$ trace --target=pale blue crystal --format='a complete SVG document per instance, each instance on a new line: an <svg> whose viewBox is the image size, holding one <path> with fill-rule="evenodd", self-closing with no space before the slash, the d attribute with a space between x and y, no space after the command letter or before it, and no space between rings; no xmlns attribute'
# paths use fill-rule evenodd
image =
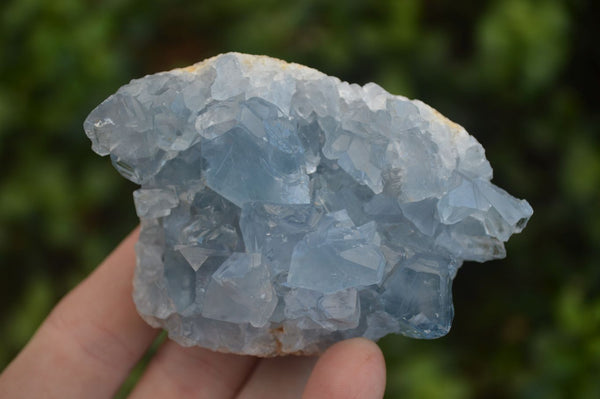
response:
<svg viewBox="0 0 600 399"><path fill-rule="evenodd" d="M379 248L380 241L376 229L375 222L370 222L358 227L354 226L346 211L337 211L322 218L315 231L307 234L294 248L291 259L287 282L290 287L299 287L326 293L331 293L349 288L366 286L381 283L385 266L385 259Z"/></svg>
<svg viewBox="0 0 600 399"><path fill-rule="evenodd" d="M313 329L321 327L333 331L340 331L355 328L359 325L360 315L360 305L357 288L353 288L341 290L328 294L323 294L322 292L299 288L290 291L284 296L285 310L285 315L288 319L297 320L297 324L300 328L307 329Z"/></svg>
<svg viewBox="0 0 600 399"><path fill-rule="evenodd" d="M423 102L389 94L377 84L351 85L309 68L264 57L229 52L187 68L147 76L126 84L92 111L83 125L96 153L109 155L118 172L142 187L134 192L134 204L142 226L136 249L138 260L134 280L134 300L141 316L154 326L167 329L171 338L184 345L198 345L221 351L266 356L293 353L318 353L339 340L359 336L377 339L391 332L419 338L436 338L449 332L453 316L451 284L464 259L481 262L505 256L504 241L524 228L533 211L526 201L516 199L491 183L492 170L481 145L460 126L449 121Z"/></svg>
<svg viewBox="0 0 600 399"><path fill-rule="evenodd" d="M214 273L205 294L202 309L202 315L207 318L236 323L249 323L255 327L261 327L267 324L277 304L277 296L272 286L268 269L261 261L261 255L250 253L234 253Z"/></svg>
<svg viewBox="0 0 600 399"><path fill-rule="evenodd" d="M241 215L240 226L247 251L261 253L272 274L277 275L283 273L287 274L289 270L292 254L296 246L309 232L314 231L324 211L311 205L287 205L259 202L249 202L244 205Z"/></svg>
<svg viewBox="0 0 600 399"><path fill-rule="evenodd" d="M397 264L383 286L385 292L381 295L384 311L396 318L404 328L404 334L410 336L418 338L436 338L444 335L449 331L453 315L453 308L451 296L451 286L452 276L448 273L452 268L453 260L433 255L423 255L419 254Z"/></svg>
<svg viewBox="0 0 600 399"><path fill-rule="evenodd" d="M134 201L138 217L151 218L155 218L164 217L170 214L171 209L176 207L178 205L179 201L175 191L167 188L168 189L139 189L134 192Z"/></svg>
<svg viewBox="0 0 600 399"><path fill-rule="evenodd" d="M292 126L282 125L270 120L256 127L241 124L213 139L206 142L202 149L202 154L206 162L205 176L207 185L232 202L241 207L246 201L266 201L278 203L299 204L309 202L308 176L302 169L304 162L302 148ZM269 140L269 136L276 135L291 136L299 143L283 146L273 140ZM247 153L253 153L254 157L248 157Z"/></svg>

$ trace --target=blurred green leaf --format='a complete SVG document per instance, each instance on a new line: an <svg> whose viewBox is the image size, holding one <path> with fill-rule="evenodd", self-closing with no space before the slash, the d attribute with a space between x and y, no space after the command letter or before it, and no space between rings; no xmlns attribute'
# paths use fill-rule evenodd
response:
<svg viewBox="0 0 600 399"><path fill-rule="evenodd" d="M525 95L536 92L550 84L565 62L568 51L569 20L561 2L552 0L547 1L531 0L508 0L506 1L497 1L480 21L478 39L479 62L486 79L491 83L497 85L507 85Z"/></svg>

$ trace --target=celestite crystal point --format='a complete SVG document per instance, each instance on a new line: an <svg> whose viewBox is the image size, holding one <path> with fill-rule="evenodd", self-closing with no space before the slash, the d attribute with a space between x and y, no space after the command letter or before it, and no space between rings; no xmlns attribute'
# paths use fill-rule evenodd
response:
<svg viewBox="0 0 600 399"><path fill-rule="evenodd" d="M129 82L92 111L83 125L96 153L109 156L118 172L142 187L134 192L134 203L143 228L136 248L138 260L134 281L134 300L142 317L151 325L167 329L170 337L183 345L197 345L220 351L266 356L294 353L319 353L338 340L360 336L375 340L391 332L417 338L437 338L449 332L453 316L451 283L464 260L481 262L506 256L503 242L524 228L533 211L525 200L518 200L491 183L492 169L480 144L462 128L422 102L390 94L376 84L352 85L307 67L262 56L226 53L186 68L151 75Z"/></svg>

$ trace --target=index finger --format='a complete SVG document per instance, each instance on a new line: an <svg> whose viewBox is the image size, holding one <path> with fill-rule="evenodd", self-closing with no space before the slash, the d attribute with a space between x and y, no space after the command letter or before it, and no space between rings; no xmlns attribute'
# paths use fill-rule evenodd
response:
<svg viewBox="0 0 600 399"><path fill-rule="evenodd" d="M95 271L67 295L55 308L41 326L25 348L0 376L0 397L11 397L110 398L118 389L132 368L155 338L157 332L143 321L136 312L132 297L132 279L136 261L134 247L140 229L136 229L117 247Z"/></svg>

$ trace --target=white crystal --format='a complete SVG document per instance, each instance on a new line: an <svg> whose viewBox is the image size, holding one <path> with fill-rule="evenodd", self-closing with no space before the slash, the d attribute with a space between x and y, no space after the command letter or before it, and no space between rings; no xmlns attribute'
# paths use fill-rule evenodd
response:
<svg viewBox="0 0 600 399"><path fill-rule="evenodd" d="M169 189L139 189L134 192L134 201L138 217L151 218L157 218L166 216L170 214L170 210L178 205L179 202L175 192Z"/></svg>

